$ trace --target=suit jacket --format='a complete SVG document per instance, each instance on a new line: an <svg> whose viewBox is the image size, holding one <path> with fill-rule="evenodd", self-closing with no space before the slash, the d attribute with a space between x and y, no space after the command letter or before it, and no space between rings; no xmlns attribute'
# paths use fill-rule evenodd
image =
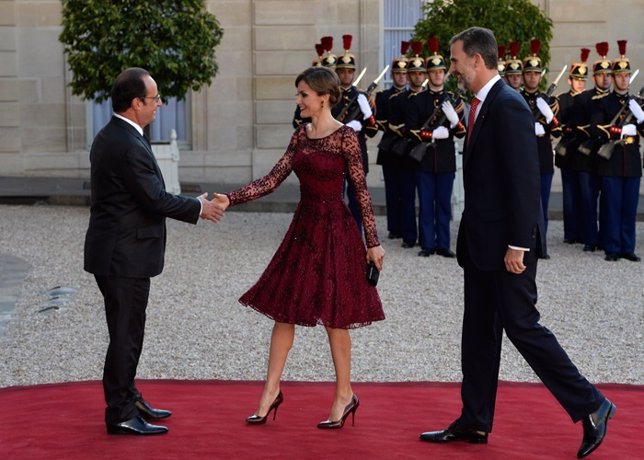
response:
<svg viewBox="0 0 644 460"><path fill-rule="evenodd" d="M199 221L200 204L197 199L173 195L166 192L161 172L147 140L132 126L113 116L109 123L97 134L90 151L91 173L91 204L89 225L86 235L84 251L84 269L94 275L147 278L157 275L163 270L166 237L165 216L192 223Z"/></svg>
<svg viewBox="0 0 644 460"><path fill-rule="evenodd" d="M540 168L532 113L523 97L500 80L494 84L481 107L470 138L466 143L464 154L463 175L465 195L465 205L458 233L457 250L459 265L473 264L475 268L486 271L504 269L504 257L509 245L528 248L527 259L534 258L544 246L543 235L543 219L540 201Z"/></svg>

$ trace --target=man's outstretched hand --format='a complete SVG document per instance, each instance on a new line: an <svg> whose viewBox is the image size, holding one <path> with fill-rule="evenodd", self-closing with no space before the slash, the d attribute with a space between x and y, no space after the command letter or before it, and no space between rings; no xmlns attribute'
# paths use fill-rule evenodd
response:
<svg viewBox="0 0 644 460"><path fill-rule="evenodd" d="M217 198L213 196L213 200L207 200L208 194L204 193L197 198L201 201L202 208L200 218L211 221L215 223L219 222L223 216L225 210L227 206L222 206L221 202L217 200Z"/></svg>

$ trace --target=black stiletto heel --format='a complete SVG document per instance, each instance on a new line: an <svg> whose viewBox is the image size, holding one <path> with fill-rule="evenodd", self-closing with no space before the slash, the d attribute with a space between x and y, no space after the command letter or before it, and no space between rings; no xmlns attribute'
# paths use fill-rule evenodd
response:
<svg viewBox="0 0 644 460"><path fill-rule="evenodd" d="M281 405L284 400L281 390L269 408L266 415L261 416L254 414L246 418L246 422L249 424L265 424L268 417L273 410L273 420L275 420L278 407Z"/></svg>
<svg viewBox="0 0 644 460"><path fill-rule="evenodd" d="M317 427L321 429L338 429L342 428L344 424L347 417L351 414L352 416L352 426L356 425L355 424L355 413L360 403L358 397L354 394L352 398L350 403L346 406L342 415L340 419L336 421L326 420L318 423Z"/></svg>

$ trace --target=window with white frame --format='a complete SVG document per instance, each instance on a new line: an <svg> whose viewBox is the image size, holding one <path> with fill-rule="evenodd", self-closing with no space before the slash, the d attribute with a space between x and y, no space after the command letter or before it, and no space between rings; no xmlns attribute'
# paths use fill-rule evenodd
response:
<svg viewBox="0 0 644 460"><path fill-rule="evenodd" d="M177 140L180 145L188 146L190 141L189 136L189 129L190 123L189 116L189 97L180 101L175 98L168 99L157 111L155 119L150 125L150 138L152 142L165 142L170 140L170 132L173 128L177 134ZM112 115L111 98L101 103L93 101L88 103L88 139L90 145L96 134L109 122Z"/></svg>
<svg viewBox="0 0 644 460"><path fill-rule="evenodd" d="M392 60L400 55L400 47L402 41L410 41L413 34L415 24L421 19L422 13L422 6L426 0L384 0L383 10L384 18L384 54L384 65L391 64ZM391 80L385 80L385 87L391 86Z"/></svg>

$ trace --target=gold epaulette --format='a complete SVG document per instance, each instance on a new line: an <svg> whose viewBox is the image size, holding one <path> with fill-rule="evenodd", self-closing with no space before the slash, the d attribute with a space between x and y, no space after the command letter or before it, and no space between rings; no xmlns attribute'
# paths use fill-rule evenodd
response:
<svg viewBox="0 0 644 460"><path fill-rule="evenodd" d="M606 93L602 93L592 96L591 100L598 100L603 98L609 95L611 93L607 92Z"/></svg>

